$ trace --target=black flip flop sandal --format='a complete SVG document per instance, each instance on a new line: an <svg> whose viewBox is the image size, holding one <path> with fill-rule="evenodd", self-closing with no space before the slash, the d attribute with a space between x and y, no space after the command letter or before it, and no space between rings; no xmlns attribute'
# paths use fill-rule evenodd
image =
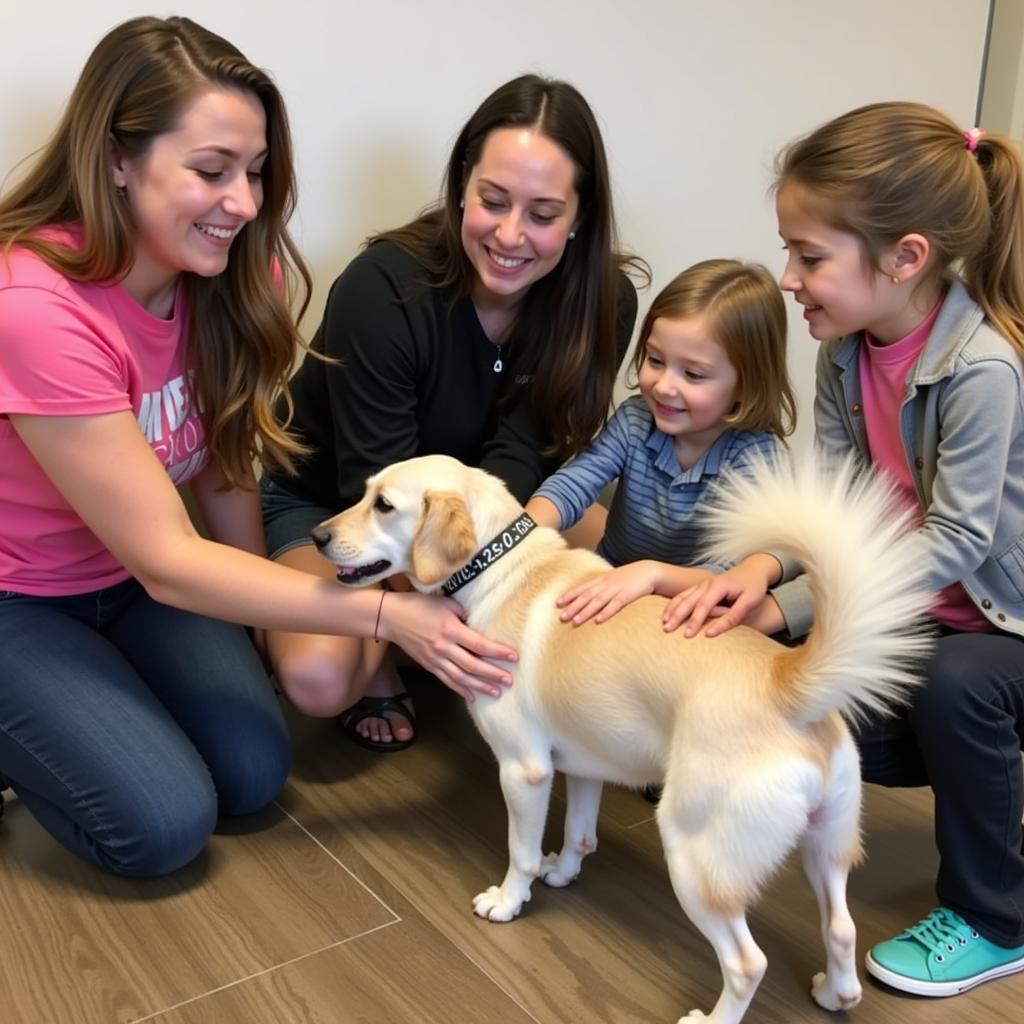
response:
<svg viewBox="0 0 1024 1024"><path fill-rule="evenodd" d="M384 697L365 696L339 715L337 720L345 734L357 745L376 752L395 752L408 748L415 740L416 719L414 710L402 702L412 698L406 690L400 693ZM405 717L414 731L413 736L407 740L377 741L361 734L358 730L357 726L367 718L384 717L388 712Z"/></svg>

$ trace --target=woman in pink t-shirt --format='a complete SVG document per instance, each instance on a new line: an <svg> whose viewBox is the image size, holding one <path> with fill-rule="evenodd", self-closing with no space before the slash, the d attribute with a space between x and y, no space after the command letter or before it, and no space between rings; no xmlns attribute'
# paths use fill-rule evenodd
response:
<svg viewBox="0 0 1024 1024"><path fill-rule="evenodd" d="M497 693L509 675L483 658L510 659L514 653L465 627L446 600L410 594L352 591L266 560L252 459L288 472L302 450L275 421L270 407L286 381L299 340L289 306L296 292L308 295L309 277L284 227L295 201L291 146L282 99L270 79L229 43L185 18L144 18L115 27L90 55L55 134L34 165L0 201L0 594L0 771L33 815L66 847L116 873L143 876L172 872L199 853L220 814L249 814L272 800L288 771L290 742L273 690L243 626L393 640L456 691ZM174 486L188 482L211 539L198 535Z"/></svg>

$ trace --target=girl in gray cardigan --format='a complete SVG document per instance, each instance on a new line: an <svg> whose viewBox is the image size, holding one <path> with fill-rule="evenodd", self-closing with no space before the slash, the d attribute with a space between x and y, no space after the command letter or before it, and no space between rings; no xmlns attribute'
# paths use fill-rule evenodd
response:
<svg viewBox="0 0 1024 1024"><path fill-rule="evenodd" d="M815 405L816 434L824 448L885 470L916 515L922 562L938 595L933 611L939 638L910 706L859 730L864 779L889 786L931 786L935 796L936 840L941 859L936 888L939 906L906 932L874 946L867 955L868 972L898 989L922 995L951 996L990 979L1024 970L1024 774L1020 768L1024 726L1024 169L1015 144L973 128L966 132L931 107L888 102L854 110L795 142L780 157L776 193L780 233L790 253L781 286L795 295L813 337L820 339ZM714 636L754 612L757 624L803 633L810 619L806 588L766 552L673 599L669 626L687 621L686 634L694 634L714 607L732 603L706 630Z"/></svg>

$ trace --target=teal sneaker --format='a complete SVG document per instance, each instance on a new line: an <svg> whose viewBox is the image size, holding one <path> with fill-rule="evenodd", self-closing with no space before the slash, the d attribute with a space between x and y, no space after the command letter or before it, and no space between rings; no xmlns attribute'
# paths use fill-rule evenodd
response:
<svg viewBox="0 0 1024 1024"><path fill-rule="evenodd" d="M941 997L956 995L986 981L1024 970L1024 945L1011 948L999 947L985 939L960 916L947 908L939 907L917 924L893 939L875 945L866 955L866 968L868 973L896 989L919 995Z"/></svg>

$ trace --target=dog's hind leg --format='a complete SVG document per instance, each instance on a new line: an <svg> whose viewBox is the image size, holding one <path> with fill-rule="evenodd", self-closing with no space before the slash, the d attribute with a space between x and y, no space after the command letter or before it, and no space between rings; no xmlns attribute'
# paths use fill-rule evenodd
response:
<svg viewBox="0 0 1024 1024"><path fill-rule="evenodd" d="M860 1003L862 992L856 969L856 931L846 903L846 886L848 869L820 856L819 851L806 850L804 860L805 870L817 897L821 916L821 926L827 957L827 971L813 975L811 992L812 998L823 1008L831 1010L847 1010Z"/></svg>
<svg viewBox="0 0 1024 1024"><path fill-rule="evenodd" d="M695 1020L705 1020L712 1024L740 1024L767 968L767 959L751 935L744 912L731 915L717 915L701 905L684 905L689 917L713 946L723 978L723 988L710 1014L694 1009L679 1019L679 1024Z"/></svg>
<svg viewBox="0 0 1024 1024"><path fill-rule="evenodd" d="M543 833L546 819L553 777L551 757L543 756L502 761L500 765L500 780L508 814L509 866L503 882L477 895L473 900L474 912L479 916L497 922L508 922L518 915L524 902L529 901L531 884L541 870Z"/></svg>
<svg viewBox="0 0 1024 1024"><path fill-rule="evenodd" d="M816 974L812 980L811 995L818 1004L829 1010L847 1010L860 1002L862 991L856 968L856 929L847 905L846 890L849 867L859 859L861 851L859 822L861 798L861 786L857 754L848 735L834 753L831 770L831 785L820 807L814 811L802 843L804 870L817 898L827 959L826 972Z"/></svg>
<svg viewBox="0 0 1024 1024"><path fill-rule="evenodd" d="M597 849L597 821L603 785L602 781L571 775L566 775L566 793L567 805L562 852L545 855L541 865L541 876L544 882L550 886L560 887L570 884L579 874L583 858Z"/></svg>
<svg viewBox="0 0 1024 1024"><path fill-rule="evenodd" d="M700 866L687 854L685 840L666 838L664 827L662 831L672 886L687 916L713 946L723 976L723 989L709 1016L695 1009L679 1019L679 1024L704 1019L711 1024L739 1024L743 1017L766 971L767 959L751 935L743 908L720 912L708 904L705 893L708 888Z"/></svg>

